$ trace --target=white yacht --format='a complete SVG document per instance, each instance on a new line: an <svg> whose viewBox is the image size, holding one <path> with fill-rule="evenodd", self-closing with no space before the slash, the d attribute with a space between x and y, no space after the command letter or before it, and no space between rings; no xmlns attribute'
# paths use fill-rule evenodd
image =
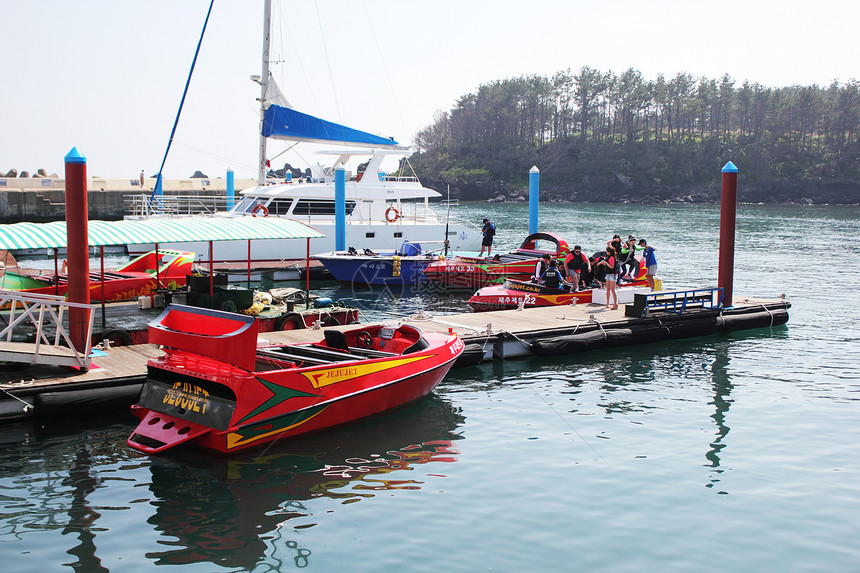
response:
<svg viewBox="0 0 860 573"><path fill-rule="evenodd" d="M269 71L269 40L271 1L265 0L263 61L262 76L251 76L261 87L260 132L258 178L256 187L241 191L241 196L232 209L215 216L242 217L286 217L306 223L325 234L325 239L311 239L310 254L335 250L335 169L355 156L369 156L366 168L356 174L346 173L345 245L360 250L396 250L406 241L415 243L448 240L453 251L479 251L482 233L476 225L436 216L430 202L441 197L440 193L422 186L416 175L403 176L405 162L401 161L401 169L392 174L383 171L383 160L393 155L404 157L409 149L392 140L321 119L293 109L280 92ZM273 239L252 241L249 248L248 241L220 241L213 244L213 262L244 263L250 259L253 266L261 267L267 264L305 260L307 252L306 241ZM331 161L311 166L301 178L292 178L288 172L282 180L268 179L267 139L278 139L299 143L326 144ZM209 243L164 244L158 247L195 251L197 262L209 262ZM152 250L153 245L129 245L130 254ZM171 198L153 195L152 205L162 205ZM145 216L174 216L158 212Z"/></svg>

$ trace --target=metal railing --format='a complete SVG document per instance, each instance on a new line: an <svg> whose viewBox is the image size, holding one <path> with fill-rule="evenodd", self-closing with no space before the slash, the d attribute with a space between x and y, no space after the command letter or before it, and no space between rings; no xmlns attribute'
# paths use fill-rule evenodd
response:
<svg viewBox="0 0 860 573"><path fill-rule="evenodd" d="M644 309L651 310L662 310L674 313L683 313L688 307L693 306L703 308L718 308L722 306L723 288L706 288L677 291L660 291L646 294L636 293L633 298L644 297Z"/></svg>
<svg viewBox="0 0 860 573"><path fill-rule="evenodd" d="M165 195L153 198L148 194L139 195L124 195L125 212L133 217L172 216L210 215L228 210L228 200L227 196L205 195Z"/></svg>
<svg viewBox="0 0 860 573"><path fill-rule="evenodd" d="M0 290L0 307L7 322L6 326L0 331L0 342L11 343L0 346L0 361L73 366L88 370L90 366L91 343L96 305L69 302L62 296L45 295L4 290ZM78 350L73 343L64 320L67 311L72 308L85 309L88 317L84 348ZM35 329L35 343L15 342L12 337L16 329L21 330L31 327Z"/></svg>

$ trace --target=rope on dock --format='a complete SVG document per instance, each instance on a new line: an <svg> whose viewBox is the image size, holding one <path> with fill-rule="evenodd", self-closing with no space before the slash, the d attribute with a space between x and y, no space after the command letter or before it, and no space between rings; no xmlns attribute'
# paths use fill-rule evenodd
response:
<svg viewBox="0 0 860 573"><path fill-rule="evenodd" d="M526 341L522 339L517 336L512 332L503 330L502 332L509 335L519 342L520 342L523 347L529 350L531 350L532 346L533 343Z"/></svg>
<svg viewBox="0 0 860 573"><path fill-rule="evenodd" d="M769 314L770 318L770 323L769 327L772 327L774 322L774 314L767 308L765 304L761 304L761 307Z"/></svg>
<svg viewBox="0 0 860 573"><path fill-rule="evenodd" d="M27 412L31 410L33 406L24 400L21 399L4 389L0 388L3 393L13 399L23 404L23 412ZM21 385L28 385L32 384L34 380L27 381L21 380Z"/></svg>

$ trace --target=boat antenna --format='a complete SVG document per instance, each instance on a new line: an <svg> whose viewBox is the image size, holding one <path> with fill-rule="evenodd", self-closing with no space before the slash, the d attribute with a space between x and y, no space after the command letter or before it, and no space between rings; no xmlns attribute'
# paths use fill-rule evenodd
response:
<svg viewBox="0 0 860 573"><path fill-rule="evenodd" d="M265 118L267 90L270 78L269 62L270 52L271 16L271 0L265 0L264 5L263 39L262 58L262 70L259 82L261 87L260 104L260 130L258 168L258 186L265 186L267 173L267 161L266 157L267 147L267 138L263 135Z"/></svg>
<svg viewBox="0 0 860 573"><path fill-rule="evenodd" d="M181 113L199 53L214 3L214 0L211 0L194 56L176 117L171 132L170 136L161 166L157 174L156 183L155 187L150 198L150 205L155 199L156 195L162 196L162 175L164 166L177 128Z"/></svg>
<svg viewBox="0 0 860 573"><path fill-rule="evenodd" d="M450 215L450 184L447 184L447 210L445 232L444 243L444 255L447 259L448 254L449 242L448 236Z"/></svg>

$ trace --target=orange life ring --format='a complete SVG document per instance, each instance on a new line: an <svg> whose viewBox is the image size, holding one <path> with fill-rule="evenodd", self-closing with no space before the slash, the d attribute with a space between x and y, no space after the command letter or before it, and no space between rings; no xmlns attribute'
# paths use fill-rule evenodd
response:
<svg viewBox="0 0 860 573"><path fill-rule="evenodd" d="M254 218L255 216L256 218L258 210L263 212L263 217L267 217L269 215L269 211L267 207L263 204L259 203L252 209L251 214Z"/></svg>
<svg viewBox="0 0 860 573"><path fill-rule="evenodd" d="M398 220L400 216L399 211L393 206L388 208L385 212L385 217L388 222L394 222Z"/></svg>

